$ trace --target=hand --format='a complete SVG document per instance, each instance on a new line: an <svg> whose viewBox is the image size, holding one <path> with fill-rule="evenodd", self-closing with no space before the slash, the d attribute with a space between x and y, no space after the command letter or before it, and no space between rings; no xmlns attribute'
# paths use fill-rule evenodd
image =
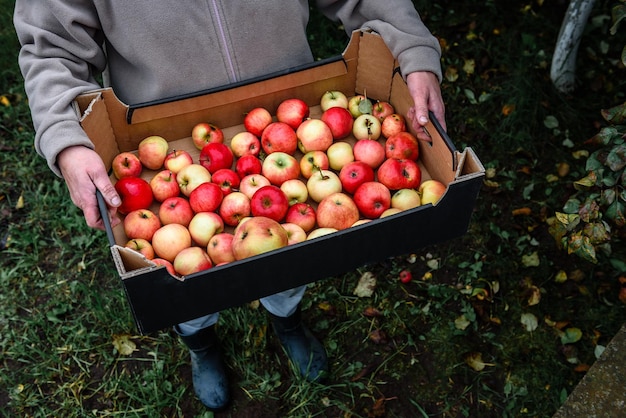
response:
<svg viewBox="0 0 626 418"><path fill-rule="evenodd" d="M112 227L120 223L120 219L115 215L121 200L110 180L104 165L100 157L95 151L83 146L73 146L65 149L57 156L57 163L64 178L74 204L83 211L87 225L93 228L104 230L104 224L99 211L96 196L96 189L100 190L109 208L108 213Z"/></svg>
<svg viewBox="0 0 626 418"><path fill-rule="evenodd" d="M410 108L407 115L408 121L416 132L419 139L422 139L430 142L431 138L421 129L429 122L429 110L432 111L444 130L446 130L445 113L445 108L440 89L439 81L435 74L430 72L412 72L407 77L407 86L415 104Z"/></svg>

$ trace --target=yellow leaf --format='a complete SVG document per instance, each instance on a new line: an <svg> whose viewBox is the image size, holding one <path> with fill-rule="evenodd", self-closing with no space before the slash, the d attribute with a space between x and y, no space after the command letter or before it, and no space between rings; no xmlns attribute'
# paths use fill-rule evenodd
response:
<svg viewBox="0 0 626 418"><path fill-rule="evenodd" d="M118 334L113 336L113 345L116 350L120 355L127 356L131 355L136 349L136 344L131 340L131 336L127 334Z"/></svg>
<svg viewBox="0 0 626 418"><path fill-rule="evenodd" d="M475 60L471 59L467 59L464 61L463 70L464 72L469 75L474 74L475 68Z"/></svg>
<svg viewBox="0 0 626 418"><path fill-rule="evenodd" d="M18 209L22 209L24 206L24 200L23 195L20 195L16 204L15 208Z"/></svg>
<svg viewBox="0 0 626 418"><path fill-rule="evenodd" d="M493 366L496 364L490 363L485 363L482 358L482 354L478 352L472 352L465 356L465 361L473 370L477 371L481 371L487 366Z"/></svg>
<svg viewBox="0 0 626 418"><path fill-rule="evenodd" d="M0 104L1 104L6 107L8 107L10 106L10 102L8 98L4 95L0 96Z"/></svg>
<svg viewBox="0 0 626 418"><path fill-rule="evenodd" d="M502 110L501 111L504 116L507 116L514 112L516 107L514 104L505 104L502 108Z"/></svg>

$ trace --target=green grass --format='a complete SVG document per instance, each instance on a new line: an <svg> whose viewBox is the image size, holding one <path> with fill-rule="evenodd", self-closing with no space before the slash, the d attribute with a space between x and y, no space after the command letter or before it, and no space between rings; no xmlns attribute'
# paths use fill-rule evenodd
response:
<svg viewBox="0 0 626 418"><path fill-rule="evenodd" d="M308 384L295 376L269 328L265 312L252 304L224 311L219 325L236 395L230 411L216 416L423 417L551 417L584 374L584 366L594 363L596 345L606 345L626 319L625 307L617 298L617 273L605 264L591 265L557 250L544 219L560 208L583 171L582 162L572 156L599 127L599 110L626 100L625 71L613 62L625 39L607 35L605 26L589 25L582 45L577 92L561 96L552 89L546 74L564 7L534 2L416 2L423 17L444 46L443 66L447 76L443 84L449 132L458 148L472 146L491 173L481 193L468 233L458 239L312 284L303 303L305 317L328 348L333 371L327 384ZM63 184L32 149L33 133L16 59L18 45L11 25L12 0L0 0L0 93L10 104L0 106L0 345L0 416L65 417L211 417L194 397L186 349L170 329L142 337L137 334L102 233L88 229ZM309 36L317 58L340 54L347 40L341 29L314 13ZM379 282L373 298L358 298L352 293L361 274L372 272ZM552 320L583 331L581 340L564 344ZM530 333L520 325L521 314L534 314L538 327ZM416 279L408 285L399 285L396 275L407 267ZM465 360L478 352L487 366L478 372ZM558 162L571 165L571 173L553 180ZM593 18L607 14L612 1L600 1ZM124 355L115 345L129 340L136 348ZM558 129L548 128L544 122L549 115L559 121ZM528 206L531 215L512 216L512 210ZM569 274L566 283L554 281L560 269ZM539 263L529 266L523 256L535 256ZM536 304L531 303L533 292L542 296ZM619 255L624 245L614 246Z"/></svg>

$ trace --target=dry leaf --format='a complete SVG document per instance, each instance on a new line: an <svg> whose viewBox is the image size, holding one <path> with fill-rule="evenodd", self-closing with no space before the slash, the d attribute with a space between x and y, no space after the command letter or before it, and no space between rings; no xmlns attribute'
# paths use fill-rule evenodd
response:
<svg viewBox="0 0 626 418"><path fill-rule="evenodd" d="M478 371L482 371L485 367L490 366L496 365L492 363L485 363L482 358L482 354L478 352L473 352L465 355L465 361L473 370Z"/></svg>
<svg viewBox="0 0 626 418"><path fill-rule="evenodd" d="M534 314L530 313L523 313L521 316L520 321L526 331L531 332L535 330L538 326L538 320L536 316Z"/></svg>
<svg viewBox="0 0 626 418"><path fill-rule="evenodd" d="M360 278L356 287L353 294L359 297L371 297L373 294L376 287L377 283L376 277L370 272L365 272Z"/></svg>
<svg viewBox="0 0 626 418"><path fill-rule="evenodd" d="M136 349L136 344L131 340L131 336L127 334L117 334L113 336L113 345L115 349L120 355L127 356L131 355Z"/></svg>

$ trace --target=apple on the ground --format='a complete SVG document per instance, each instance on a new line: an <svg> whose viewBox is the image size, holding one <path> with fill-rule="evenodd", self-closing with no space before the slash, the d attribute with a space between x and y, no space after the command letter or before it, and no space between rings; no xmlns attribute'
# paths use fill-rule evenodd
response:
<svg viewBox="0 0 626 418"><path fill-rule="evenodd" d="M155 232L151 241L155 254L158 258L162 258L168 261L173 262L177 254L182 250L191 246L192 242L190 234L186 226L176 223L164 225Z"/></svg>
<svg viewBox="0 0 626 418"><path fill-rule="evenodd" d="M115 156L112 162L112 169L114 174L117 179L120 179L126 177L138 177L141 173L143 168L142 164L137 155L131 152L121 152Z"/></svg>
<svg viewBox="0 0 626 418"><path fill-rule="evenodd" d="M193 217L194 213L190 204L189 200L182 197L170 197L162 202L159 207L158 215L163 225L174 223L177 223L187 227Z"/></svg>
<svg viewBox="0 0 626 418"><path fill-rule="evenodd" d="M212 262L206 251L203 248L195 246L191 246L180 251L176 256L173 262L173 265L176 273L182 276L186 276L195 273L209 269L213 266Z"/></svg>
<svg viewBox="0 0 626 418"><path fill-rule="evenodd" d="M353 197L356 205L360 212L365 218L372 219L378 219L383 212L391 207L391 194L389 189L380 182L370 181L360 185L355 192Z"/></svg>
<svg viewBox="0 0 626 418"><path fill-rule="evenodd" d="M138 144L137 155L143 166L152 170L157 170L163 168L163 163L168 152L169 146L168 142L163 137L156 135L152 135L145 138Z"/></svg>
<svg viewBox="0 0 626 418"><path fill-rule="evenodd" d="M206 145L213 142L222 143L224 140L224 136L223 132L220 128L213 124L208 122L200 122L195 125L192 129L191 135L192 137L192 141L195 147L200 150Z"/></svg>
<svg viewBox="0 0 626 418"><path fill-rule="evenodd" d="M329 195L336 192L341 192L342 188L341 182L338 175L334 172L330 170L320 170L311 176L306 183L309 196L314 202L319 202Z"/></svg>
<svg viewBox="0 0 626 418"><path fill-rule="evenodd" d="M189 224L188 228L193 242L200 246L206 247L213 236L224 231L224 220L215 212L200 212L195 214Z"/></svg>
<svg viewBox="0 0 626 418"><path fill-rule="evenodd" d="M287 233L280 223L267 217L252 217L247 220L235 230L232 246L234 257L239 260L255 255L262 254L280 248L285 247L288 243L288 238Z"/></svg>
<svg viewBox="0 0 626 418"><path fill-rule="evenodd" d="M151 241L153 235L161 226L161 222L159 218L155 213L148 209L138 209L129 213L124 217L123 224L123 228L126 235L129 239L144 239L148 241Z"/></svg>
<svg viewBox="0 0 626 418"><path fill-rule="evenodd" d="M364 162L374 169L378 168L385 159L385 146L376 140L367 139L363 139L357 141L353 146L353 152L355 160Z"/></svg>
<svg viewBox="0 0 626 418"><path fill-rule="evenodd" d="M262 175L268 179L271 184L279 186L284 182L290 179L298 178L300 174L300 166L297 160L294 156L284 152L273 152L265 157L262 164Z"/></svg>
<svg viewBox="0 0 626 418"><path fill-rule="evenodd" d="M338 230L342 230L350 227L360 218L359 211L353 199L343 192L337 192L326 197L318 204L317 213L317 223L320 228L333 228Z"/></svg>
<svg viewBox="0 0 626 418"><path fill-rule="evenodd" d="M149 183L152 190L154 199L159 202L161 202L170 197L174 197L180 195L180 187L176 179L176 174L169 170L161 170L151 178Z"/></svg>

